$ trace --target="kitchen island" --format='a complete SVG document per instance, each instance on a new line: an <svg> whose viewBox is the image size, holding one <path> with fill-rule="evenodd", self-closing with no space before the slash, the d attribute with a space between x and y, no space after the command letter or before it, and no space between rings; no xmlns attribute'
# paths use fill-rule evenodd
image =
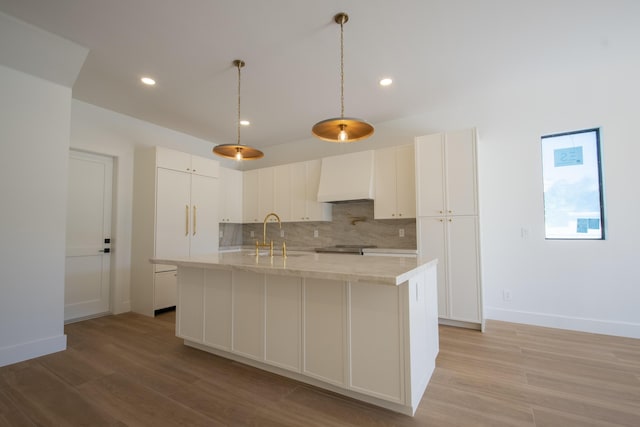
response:
<svg viewBox="0 0 640 427"><path fill-rule="evenodd" d="M439 347L437 303L436 260L427 261L406 257L366 257L357 255L319 254L305 252L289 253L287 257L257 254L253 251L238 251L181 259L153 258L152 263L176 265L178 270L177 334L187 345L408 415L414 415L434 369Z"/></svg>

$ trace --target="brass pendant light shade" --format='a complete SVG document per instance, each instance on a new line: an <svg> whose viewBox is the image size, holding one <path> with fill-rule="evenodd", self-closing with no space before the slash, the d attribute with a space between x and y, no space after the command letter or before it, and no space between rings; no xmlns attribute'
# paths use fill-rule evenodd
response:
<svg viewBox="0 0 640 427"><path fill-rule="evenodd" d="M222 157L238 160L238 161L245 160L254 160L262 158L264 156L263 152L257 149L244 145L240 144L240 99L241 77L241 68L245 66L245 62L241 60L234 60L233 64L238 70L238 94L237 101L238 99L237 118L237 144L221 144L214 147L213 152Z"/></svg>
<svg viewBox="0 0 640 427"><path fill-rule="evenodd" d="M350 17L345 13L339 13L334 16L334 21L340 25L340 75L341 105L341 113L340 117L332 118L321 121L315 124L312 129L313 135L322 140L339 143L345 143L358 141L370 137L374 132L373 126L361 119L348 117L344 117L344 52L343 27Z"/></svg>

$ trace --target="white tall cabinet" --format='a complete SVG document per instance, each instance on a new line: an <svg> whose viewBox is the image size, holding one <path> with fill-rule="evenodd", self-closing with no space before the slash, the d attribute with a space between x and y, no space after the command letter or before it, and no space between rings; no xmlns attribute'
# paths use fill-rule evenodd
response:
<svg viewBox="0 0 640 427"><path fill-rule="evenodd" d="M483 325L478 210L477 177L477 138L475 128L418 137L415 141L418 249L420 256L428 258L438 258L438 310L441 323L445 323L481 329Z"/></svg>
<svg viewBox="0 0 640 427"><path fill-rule="evenodd" d="M132 248L132 271L131 298L132 310L147 315L153 315L155 311L176 305L176 266L153 265L148 262L150 257L186 257L214 252L218 250L219 218L218 208L219 188L218 182L219 166L217 161L159 147L137 149L135 155Z"/></svg>
<svg viewBox="0 0 640 427"><path fill-rule="evenodd" d="M220 173L219 184L220 192L219 219L221 223L243 223L243 171L220 167Z"/></svg>

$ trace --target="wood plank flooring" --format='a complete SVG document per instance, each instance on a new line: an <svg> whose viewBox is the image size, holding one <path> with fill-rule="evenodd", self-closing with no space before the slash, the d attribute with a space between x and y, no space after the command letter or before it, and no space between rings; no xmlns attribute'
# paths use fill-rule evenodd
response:
<svg viewBox="0 0 640 427"><path fill-rule="evenodd" d="M415 417L400 415L187 347L174 334L175 313L168 312L153 319L131 313L94 319L67 325L68 350L6 367L0 368L0 426L403 426L640 426L640 340L572 332L493 321L488 321L486 333L444 326L440 327L441 348L435 372Z"/></svg>

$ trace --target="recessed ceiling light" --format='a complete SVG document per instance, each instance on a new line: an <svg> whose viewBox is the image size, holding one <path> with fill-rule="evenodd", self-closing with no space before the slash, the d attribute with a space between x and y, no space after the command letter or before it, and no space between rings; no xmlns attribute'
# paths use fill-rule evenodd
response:
<svg viewBox="0 0 640 427"><path fill-rule="evenodd" d="M251 123L247 120L241 120L240 123L240 125L245 126L249 126L250 124Z"/></svg>
<svg viewBox="0 0 640 427"><path fill-rule="evenodd" d="M156 84L156 81L153 79L149 77L143 77L139 80L146 85L152 86Z"/></svg>
<svg viewBox="0 0 640 427"><path fill-rule="evenodd" d="M390 78L384 78L380 80L379 83L382 86L388 86L392 84L393 82L394 81Z"/></svg>

